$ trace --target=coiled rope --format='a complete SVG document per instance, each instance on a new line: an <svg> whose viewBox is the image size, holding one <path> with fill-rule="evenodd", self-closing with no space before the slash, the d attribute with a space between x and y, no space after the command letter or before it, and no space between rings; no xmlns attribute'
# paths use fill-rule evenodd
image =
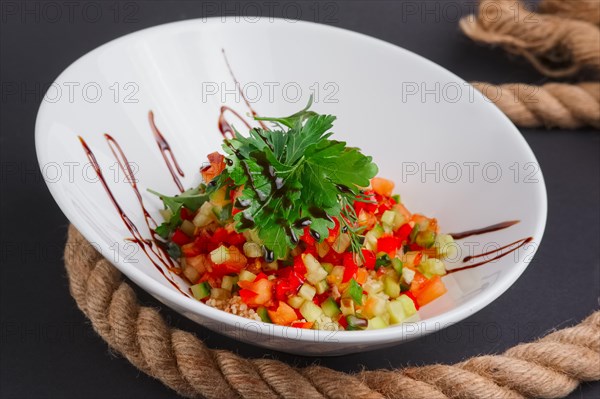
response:
<svg viewBox="0 0 600 399"><path fill-rule="evenodd" d="M159 380L183 396L193 398L296 398L300 395L304 398L377 398L435 399L458 398L521 398L526 397L555 398L564 397L574 390L581 381L600 381L600 310L594 313L578 325L556 331L535 342L518 345L499 355L475 357L454 365L437 365L391 370L379 370L348 374L319 366L296 368L276 360L268 359L244 359L231 352L207 348L202 341L190 333L168 326L158 310L140 305L132 288L123 279L121 273L97 252L74 227L70 225L65 253L65 264L70 284L71 293L80 309L90 320L94 329L110 346L143 372Z"/></svg>

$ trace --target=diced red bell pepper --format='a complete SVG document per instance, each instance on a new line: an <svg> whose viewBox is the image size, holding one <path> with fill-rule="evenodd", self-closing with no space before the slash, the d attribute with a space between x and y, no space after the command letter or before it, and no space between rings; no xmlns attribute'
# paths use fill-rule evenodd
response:
<svg viewBox="0 0 600 399"><path fill-rule="evenodd" d="M328 236L326 240L329 244L334 243L338 236L339 236L340 228L340 223L338 219L334 217L334 227L329 229L328 230Z"/></svg>
<svg viewBox="0 0 600 399"><path fill-rule="evenodd" d="M338 253L335 251L331 250L322 258L324 263L329 263L333 265L340 265L342 262L343 257L343 253Z"/></svg>
<svg viewBox="0 0 600 399"><path fill-rule="evenodd" d="M383 236L377 240L377 252L383 252L387 253L391 257L396 257L396 252L400 246L401 242L398 237L392 236Z"/></svg>
<svg viewBox="0 0 600 399"><path fill-rule="evenodd" d="M374 252L366 249L362 249L362 253L364 258L364 267L370 270L374 270L376 263L376 256Z"/></svg>
<svg viewBox="0 0 600 399"><path fill-rule="evenodd" d="M339 319L338 322L344 329L347 329L348 324L347 321L346 317L342 315Z"/></svg>
<svg viewBox="0 0 600 399"><path fill-rule="evenodd" d="M410 291L405 291L407 292L403 292L403 294L407 295L413 302L415 306L415 307L418 311L420 307L414 294Z"/></svg>
<svg viewBox="0 0 600 399"><path fill-rule="evenodd" d="M184 207L181 207L180 214L181 219L184 220L192 220L194 216L193 212Z"/></svg>
<svg viewBox="0 0 600 399"><path fill-rule="evenodd" d="M268 279L268 277L265 273L261 272L256 276L256 277L254 281L257 281L263 279Z"/></svg>
<svg viewBox="0 0 600 399"><path fill-rule="evenodd" d="M246 239L243 234L238 233L234 231L228 233L227 237L225 240L225 242L231 245L240 245L246 242Z"/></svg>
<svg viewBox="0 0 600 399"><path fill-rule="evenodd" d="M412 230L412 228L409 223L404 223L395 233L395 235L400 241L402 243L408 240L408 238Z"/></svg>
<svg viewBox="0 0 600 399"><path fill-rule="evenodd" d="M171 241L180 246L190 243L191 241L190 237L187 236L182 230L178 228L174 232L172 238L171 236Z"/></svg>
<svg viewBox="0 0 600 399"><path fill-rule="evenodd" d="M356 263L354 259L354 254L350 252L346 252L343 257L343 261L344 271L342 282L343 283L350 281L350 279L354 278L358 269L358 265Z"/></svg>
<svg viewBox="0 0 600 399"><path fill-rule="evenodd" d="M221 227L220 227L216 229L211 238L211 242L215 243L220 245L220 244L224 243L227 238L229 234L225 228Z"/></svg>

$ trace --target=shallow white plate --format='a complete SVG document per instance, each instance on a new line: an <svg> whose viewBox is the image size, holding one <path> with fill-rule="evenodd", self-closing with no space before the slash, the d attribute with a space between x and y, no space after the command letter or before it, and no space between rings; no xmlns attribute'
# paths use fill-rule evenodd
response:
<svg viewBox="0 0 600 399"><path fill-rule="evenodd" d="M244 21L209 19L174 23L140 31L108 43L77 60L58 77L40 107L36 127L36 145L39 162L52 195L71 222L125 275L160 301L206 327L249 343L288 352L310 355L330 355L369 350L410 340L457 322L483 308L510 287L527 266L541 240L545 225L547 207L545 186L536 159L520 133L502 113L458 77L430 61L388 43L353 32L317 24L279 20ZM77 136L81 135L91 148L118 203L144 236L150 237L138 201L109 148L103 133L114 136L131 162L144 203L158 221L161 202L145 191L148 187L167 194L178 192L148 124L148 112L153 109L158 125L185 174L183 182L187 188L199 183L198 170L208 153L219 149L221 138L217 123L220 107L225 103L245 115L249 110L238 95L222 54L223 49L252 107L261 115L283 116L301 109L313 93L316 112L337 114L336 136L372 155L380 168L380 175L394 180L408 209L438 218L443 231L452 232L482 227L507 220L522 221L507 229L460 240L461 256L449 267L460 267L464 256L483 253L530 236L533 240L512 253L483 266L444 276L449 293L420 310L421 321L374 331L329 332L289 328L251 321L207 306L178 292L158 271L139 248L125 239L131 236L88 161Z"/></svg>

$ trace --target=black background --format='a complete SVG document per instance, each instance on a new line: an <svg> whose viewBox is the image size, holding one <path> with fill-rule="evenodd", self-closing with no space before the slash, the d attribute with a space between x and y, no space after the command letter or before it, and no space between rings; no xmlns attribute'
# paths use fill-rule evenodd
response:
<svg viewBox="0 0 600 399"><path fill-rule="evenodd" d="M67 2L53 2L55 9L45 6L43 1L2 1L1 46L1 215L1 361L0 390L2 398L59 398L176 397L172 391L133 368L127 361L108 352L106 344L96 336L70 296L61 257L68 222L50 196L37 165L34 147L34 124L38 108L46 88L60 72L81 55L110 40L139 29L171 21L226 14L252 14L282 16L326 23L374 36L421 54L470 81L543 83L548 81L521 59L510 57L500 50L478 46L459 33L457 14L466 14L474 8L474 1L364 1L341 2L254 2L252 7L240 2L149 1L116 2L112 1L82 2L74 6ZM474 355L501 351L521 341L531 340L554 328L576 323L597 308L600 288L599 245L600 197L599 132L590 130L569 131L521 130L539 160L547 184L549 207L547 228L539 252L520 279L498 299L477 314L448 329L394 348L343 357L318 359L321 364L344 371L446 362L452 363ZM211 347L234 350L247 357L271 356L296 364L306 364L314 360L266 351L219 336L175 314L140 291L140 297L147 304L161 308L171 324L194 332ZM600 384L583 384L570 397L600 397Z"/></svg>

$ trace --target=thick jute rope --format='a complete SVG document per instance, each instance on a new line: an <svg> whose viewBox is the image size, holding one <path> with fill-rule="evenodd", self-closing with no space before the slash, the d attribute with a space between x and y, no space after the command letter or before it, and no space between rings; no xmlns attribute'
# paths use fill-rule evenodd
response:
<svg viewBox="0 0 600 399"><path fill-rule="evenodd" d="M563 17L576 19L586 21L600 26L600 0L542 0L537 8L539 12L547 14L552 14Z"/></svg>
<svg viewBox="0 0 600 399"><path fill-rule="evenodd" d="M584 70L590 70L597 74L600 70L600 28L592 23L582 20L531 12L520 0L480 0L478 15L471 15L461 19L460 27L466 35L477 42L501 46L507 51L524 57L543 74L550 77L561 77L572 76ZM591 5L598 7L598 2ZM571 8L580 6L572 5Z"/></svg>
<svg viewBox="0 0 600 399"><path fill-rule="evenodd" d="M549 83L542 86L537 86L519 83L496 85L480 82L470 83L493 102L518 126L529 128L543 127L552 128L575 129L587 126L591 126L600 129L600 82L590 82L575 84Z"/></svg>
<svg viewBox="0 0 600 399"><path fill-rule="evenodd" d="M524 56L535 67L546 76L553 77L571 76L587 68L598 75L600 68L600 0L541 0L538 9L539 14L528 10L520 0L480 0L478 14L461 18L460 27L467 36L478 42L500 46L510 52ZM517 83L498 85L474 81L473 85L493 102L518 126L527 128L542 127L551 128L574 129L590 126L600 129L600 82L586 82L576 84L550 83L540 86Z"/></svg>
<svg viewBox="0 0 600 399"><path fill-rule="evenodd" d="M499 355L480 356L452 365L436 365L390 370L363 371L351 375L316 365L298 369L273 359L244 359L229 351L209 349L193 334L169 326L155 308L140 306L132 288L123 279L119 271L106 260L71 225L65 251L65 262L71 293L80 309L90 320L94 329L114 351L120 353L136 367L186 397L227 398L400 398L412 399L473 398L521 398L526 397L555 398L564 397L574 390L581 381L600 381L600 310L594 313L578 325L553 332L535 342L520 344Z"/></svg>

